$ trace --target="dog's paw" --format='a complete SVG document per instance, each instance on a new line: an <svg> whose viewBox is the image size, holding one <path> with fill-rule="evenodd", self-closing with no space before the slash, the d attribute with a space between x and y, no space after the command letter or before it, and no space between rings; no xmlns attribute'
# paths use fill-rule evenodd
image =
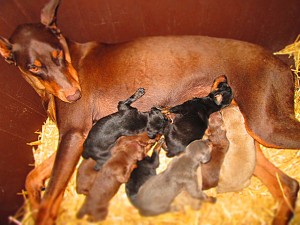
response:
<svg viewBox="0 0 300 225"><path fill-rule="evenodd" d="M145 89L143 88L139 88L137 91L138 94L140 95L144 95L145 93Z"/></svg>
<svg viewBox="0 0 300 225"><path fill-rule="evenodd" d="M210 196L209 195L205 201L211 203L216 203L217 199L217 198Z"/></svg>
<svg viewBox="0 0 300 225"><path fill-rule="evenodd" d="M95 172L96 171L99 171L101 169L102 165L101 166L98 162L94 167Z"/></svg>

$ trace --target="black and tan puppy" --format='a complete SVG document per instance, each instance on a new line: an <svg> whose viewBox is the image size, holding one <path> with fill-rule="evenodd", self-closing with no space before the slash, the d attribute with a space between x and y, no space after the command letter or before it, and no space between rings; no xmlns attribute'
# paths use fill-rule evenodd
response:
<svg viewBox="0 0 300 225"><path fill-rule="evenodd" d="M230 104L233 98L233 94L230 86L228 85L226 76L223 75L215 79L210 92L208 96L201 98L194 98L183 103L183 104L175 106L169 109L168 112L176 115L173 119L173 123L169 123L166 127L164 132L165 140L167 148L167 156L172 157L184 151L184 150L188 144L195 140L201 139L203 136L208 126L208 121L209 117L212 113L220 110Z"/></svg>
<svg viewBox="0 0 300 225"><path fill-rule="evenodd" d="M126 100L118 102L118 111L105 117L104 117L97 121L90 131L87 138L84 143L84 150L82 154L83 158L87 159L90 158L94 159L97 163L94 169L98 171L111 155L110 150L119 137L124 136L136 135L142 132L147 132L149 138L155 138L157 134L162 134L167 121L159 109L153 107L149 112L140 112L135 108L130 105L144 95L145 91L143 88L139 88L136 93Z"/></svg>
<svg viewBox="0 0 300 225"><path fill-rule="evenodd" d="M207 141L197 140L189 144L186 148L185 152L170 162L166 170L159 174L152 177L141 186L135 198L131 199L134 206L138 209L140 214L144 216L152 216L161 214L170 211L170 207L172 202L179 193L184 189L194 198L210 202L215 202L215 198L207 196L206 194L202 192L202 184L198 184L197 169L201 163L207 163L210 159L211 144Z"/></svg>
<svg viewBox="0 0 300 225"><path fill-rule="evenodd" d="M162 137L157 143L154 148L151 157L150 156L146 156L143 160L137 162L137 166L132 172L128 181L125 185L125 188L126 194L128 198L131 202L134 202L135 197L138 192L140 187L151 177L156 175L156 170L159 166L159 153L161 148L164 143L164 139Z"/></svg>

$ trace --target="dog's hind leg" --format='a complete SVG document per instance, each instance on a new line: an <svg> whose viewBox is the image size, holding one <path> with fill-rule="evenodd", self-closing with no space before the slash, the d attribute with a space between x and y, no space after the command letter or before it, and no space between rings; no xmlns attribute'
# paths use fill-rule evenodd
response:
<svg viewBox="0 0 300 225"><path fill-rule="evenodd" d="M39 206L41 199L41 192L45 187L45 180L50 177L54 162L55 156L56 156L56 152L55 152L47 159L35 168L27 175L25 185L26 190L28 194L30 205L32 209L32 211L35 211Z"/></svg>
<svg viewBox="0 0 300 225"><path fill-rule="evenodd" d="M118 110L121 111L119 110L124 110L128 109L129 106L134 102L140 98L145 94L145 89L143 88L139 88L134 94L124 101L120 101L118 104Z"/></svg>
<svg viewBox="0 0 300 225"><path fill-rule="evenodd" d="M294 213L297 198L297 194L299 189L299 185L297 181L288 176L276 167L264 156L258 143L255 143L256 149L256 165L254 175L262 181L266 185L270 192L273 196L278 202L278 208L272 223L274 225L284 225L288 224Z"/></svg>

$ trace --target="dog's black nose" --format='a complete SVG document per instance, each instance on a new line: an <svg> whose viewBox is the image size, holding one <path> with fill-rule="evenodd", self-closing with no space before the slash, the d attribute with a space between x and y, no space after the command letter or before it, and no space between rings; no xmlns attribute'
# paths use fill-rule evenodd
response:
<svg viewBox="0 0 300 225"><path fill-rule="evenodd" d="M68 101L73 102L81 98L81 93L78 89L75 93L76 94L70 95L66 97Z"/></svg>

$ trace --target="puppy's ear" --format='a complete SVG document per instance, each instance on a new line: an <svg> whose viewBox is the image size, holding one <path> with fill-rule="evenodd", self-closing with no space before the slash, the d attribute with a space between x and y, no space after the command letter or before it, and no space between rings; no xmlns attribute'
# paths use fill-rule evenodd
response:
<svg viewBox="0 0 300 225"><path fill-rule="evenodd" d="M119 173L116 177L116 179L119 181L117 182L124 183L128 182L129 179L131 174L132 170L138 166L135 163L134 165L128 166L129 165L125 166L124 167L121 172L122 173Z"/></svg>
<svg viewBox="0 0 300 225"><path fill-rule="evenodd" d="M224 75L222 75L216 78L215 79L213 82L213 84L211 88L211 91L217 90L218 89L218 85L222 82L228 83L227 82L227 77Z"/></svg>
<svg viewBox="0 0 300 225"><path fill-rule="evenodd" d="M10 64L15 64L15 62L12 49L13 49L13 45L6 39L4 37L0 37L0 53L7 63L8 62Z"/></svg>

